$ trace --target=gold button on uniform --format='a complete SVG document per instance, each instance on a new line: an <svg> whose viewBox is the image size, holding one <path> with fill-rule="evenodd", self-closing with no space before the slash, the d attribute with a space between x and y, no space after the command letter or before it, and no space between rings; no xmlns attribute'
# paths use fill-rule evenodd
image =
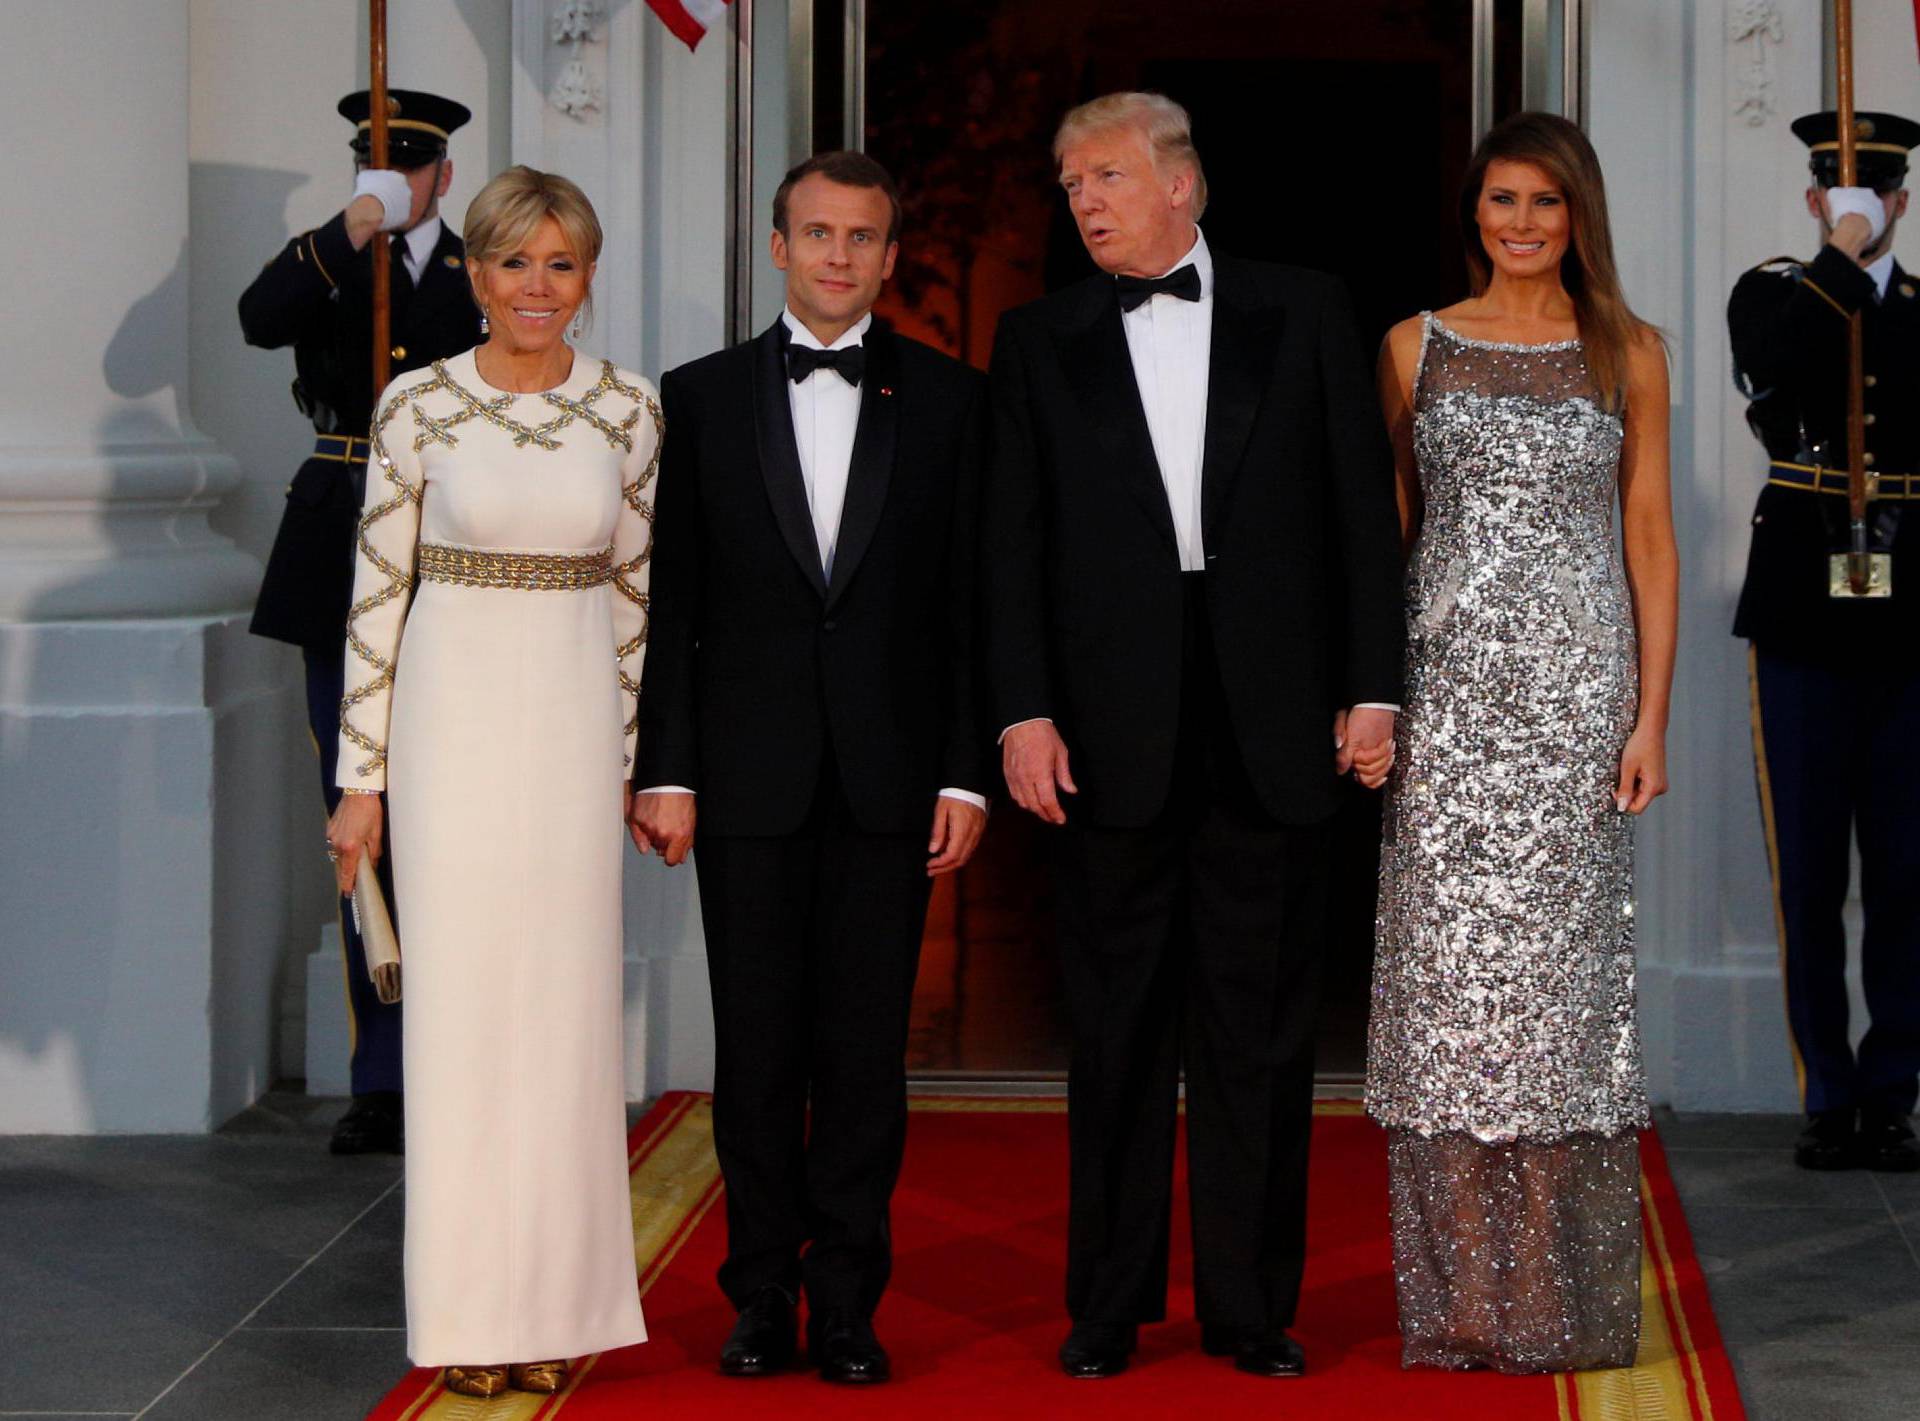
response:
<svg viewBox="0 0 1920 1421"><path fill-rule="evenodd" d="M1899 289L1903 297L1911 298L1915 296L1916 290L1913 284L1903 282Z"/></svg>
<svg viewBox="0 0 1920 1421"><path fill-rule="evenodd" d="M1876 414L1869 412L1864 415L1864 423L1868 425L1874 424L1876 420Z"/></svg>
<svg viewBox="0 0 1920 1421"><path fill-rule="evenodd" d="M1877 377L1871 374L1864 375L1864 384L1868 387L1874 387L1877 383Z"/></svg>
<svg viewBox="0 0 1920 1421"><path fill-rule="evenodd" d="M407 348L403 345L396 345L391 348L390 355L393 360L404 360L407 356Z"/></svg>
<svg viewBox="0 0 1920 1421"><path fill-rule="evenodd" d="M1875 461L1874 455L1870 452L1863 455L1863 461L1866 466L1872 466Z"/></svg>

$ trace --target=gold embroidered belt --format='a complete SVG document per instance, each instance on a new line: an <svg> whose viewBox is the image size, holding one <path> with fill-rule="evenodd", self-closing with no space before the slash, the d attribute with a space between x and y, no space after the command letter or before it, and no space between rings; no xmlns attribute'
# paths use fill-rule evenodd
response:
<svg viewBox="0 0 1920 1421"><path fill-rule="evenodd" d="M1768 482L1775 485L1824 494L1846 496L1848 492L1848 476L1846 470L1774 460L1770 465ZM1867 495L1870 500L1920 500L1920 475L1878 473L1869 469L1867 476Z"/></svg>
<svg viewBox="0 0 1920 1421"><path fill-rule="evenodd" d="M589 553L569 554L526 553L476 549L422 542L418 545L416 569L419 579L480 587L540 591L564 591L590 589L610 582L613 576L611 548Z"/></svg>

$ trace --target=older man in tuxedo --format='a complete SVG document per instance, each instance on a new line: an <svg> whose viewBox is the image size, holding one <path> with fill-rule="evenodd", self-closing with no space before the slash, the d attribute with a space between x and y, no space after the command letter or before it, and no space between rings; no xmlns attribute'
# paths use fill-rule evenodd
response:
<svg viewBox="0 0 1920 1421"><path fill-rule="evenodd" d="M668 372L661 385L667 435L656 503L650 641L640 705L635 840L677 864L694 841L716 1023L714 1139L726 1185L729 1247L719 1280L739 1315L719 1359L724 1374L757 1377L789 1367L796 1353L795 1305L805 1290L810 1360L827 1381L885 1381L891 1364L871 1325L892 1264L888 1210L908 1125L903 1054L930 881L965 864L984 829L991 746L977 696L974 583L977 491L985 423L985 382L975 371L893 331L870 311L895 261L900 207L891 177L870 157L839 151L815 156L790 171L775 194L772 257L786 275L786 309L761 337Z"/></svg>
<svg viewBox="0 0 1920 1421"><path fill-rule="evenodd" d="M1258 1376L1299 1376L1305 1360L1290 1336L1302 1273L1313 1044L1329 862L1325 827L1346 771L1375 784L1387 770L1401 669L1400 557L1389 448L1345 292L1333 278L1211 251L1197 226L1207 189L1185 110L1159 94L1112 94L1070 112L1054 141L1062 187L1097 274L1003 318L991 368L995 445L985 502L986 644L1006 781L1014 800L1060 830L1056 868L1063 970L1073 1029L1068 1305L1073 1324L1059 1357L1069 1376L1106 1377L1126 1369L1139 1324L1164 1317L1176 1104L1185 1066L1197 1312L1207 1350Z"/></svg>

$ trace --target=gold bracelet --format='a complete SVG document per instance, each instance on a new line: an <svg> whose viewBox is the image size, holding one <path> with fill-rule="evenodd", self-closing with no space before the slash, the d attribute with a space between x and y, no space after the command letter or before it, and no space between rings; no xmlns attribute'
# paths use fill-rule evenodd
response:
<svg viewBox="0 0 1920 1421"><path fill-rule="evenodd" d="M377 789L361 787L346 787L341 790L344 796L377 796L383 792Z"/></svg>

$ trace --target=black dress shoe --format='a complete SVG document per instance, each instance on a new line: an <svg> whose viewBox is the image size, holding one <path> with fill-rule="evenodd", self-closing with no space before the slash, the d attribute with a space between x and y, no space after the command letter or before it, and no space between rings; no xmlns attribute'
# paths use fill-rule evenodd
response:
<svg viewBox="0 0 1920 1421"><path fill-rule="evenodd" d="M1236 1369L1253 1375L1278 1378L1303 1376L1305 1372L1304 1353L1298 1343L1284 1332L1276 1334L1248 1332L1211 1325L1202 1325L1202 1349L1207 1355L1233 1358Z"/></svg>
<svg viewBox="0 0 1920 1421"><path fill-rule="evenodd" d="M1059 1362L1065 1375L1078 1379L1094 1379L1119 1375L1127 1369L1130 1355L1137 1349L1137 1326L1124 1324L1076 1323L1059 1350Z"/></svg>
<svg viewBox="0 0 1920 1421"><path fill-rule="evenodd" d="M724 1376L755 1377L773 1375L792 1366L797 1350L796 1298L778 1287L764 1287L741 1310L720 1355L719 1369Z"/></svg>
<svg viewBox="0 0 1920 1421"><path fill-rule="evenodd" d="M1882 1172L1912 1172L1920 1169L1920 1144L1908 1115L1902 1112L1863 1110L1858 1138L1859 1159L1869 1169Z"/></svg>
<svg viewBox="0 0 1920 1421"><path fill-rule="evenodd" d="M809 1357L822 1379L831 1382L856 1385L883 1382L890 1378L890 1358L878 1339L868 1318L854 1309L834 1309L818 1315L810 1315L808 1322Z"/></svg>
<svg viewBox="0 0 1920 1421"><path fill-rule="evenodd" d="M1850 1108L1812 1113L1794 1146L1794 1162L1802 1169L1826 1171L1852 1169L1860 1163L1854 1124L1854 1113Z"/></svg>
<svg viewBox="0 0 1920 1421"><path fill-rule="evenodd" d="M356 1155L374 1153L404 1153L402 1095L398 1092L373 1092L354 1097L349 1108L334 1127L330 1142L330 1153L337 1155Z"/></svg>

